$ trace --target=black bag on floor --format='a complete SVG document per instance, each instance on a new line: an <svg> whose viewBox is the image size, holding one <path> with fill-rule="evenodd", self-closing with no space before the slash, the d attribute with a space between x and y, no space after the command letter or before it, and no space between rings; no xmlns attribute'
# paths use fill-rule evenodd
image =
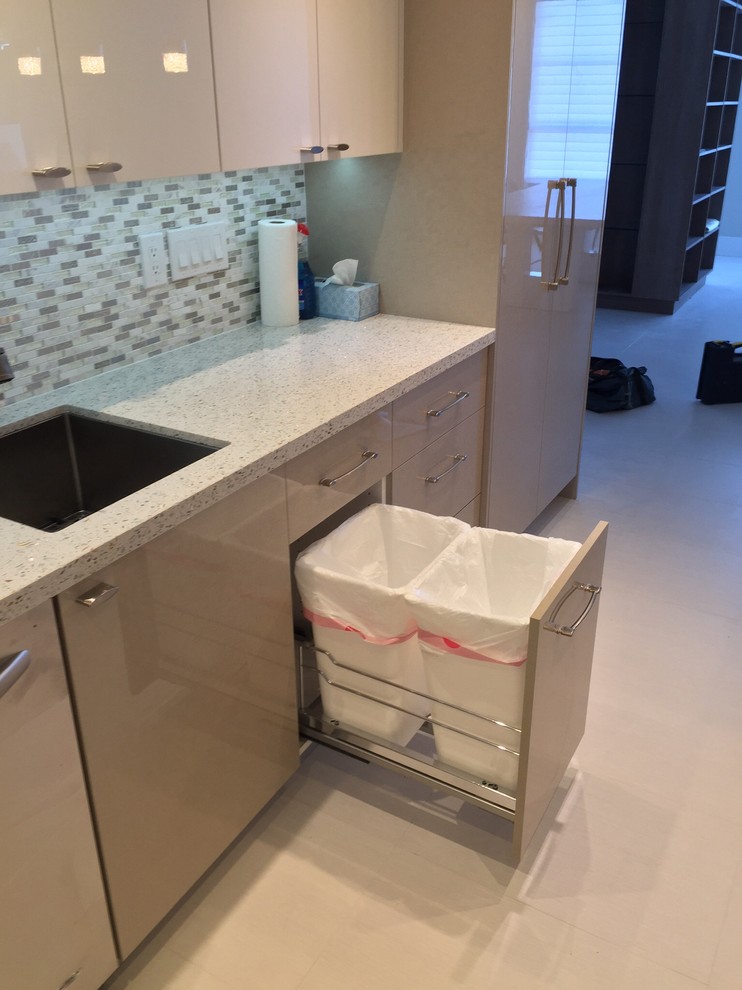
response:
<svg viewBox="0 0 742 990"><path fill-rule="evenodd" d="M705 342L696 398L705 404L713 404L735 402L742 402L742 354L735 353L742 347L742 342L718 341Z"/></svg>
<svg viewBox="0 0 742 990"><path fill-rule="evenodd" d="M606 412L630 409L643 405L648 405L655 401L655 394L653 385L646 373L646 367L627 367L620 360L591 357L586 408L596 412Z"/></svg>

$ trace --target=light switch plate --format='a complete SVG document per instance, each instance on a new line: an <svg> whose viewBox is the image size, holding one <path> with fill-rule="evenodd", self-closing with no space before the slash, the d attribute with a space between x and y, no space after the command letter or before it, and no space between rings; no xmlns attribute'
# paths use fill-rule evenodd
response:
<svg viewBox="0 0 742 990"><path fill-rule="evenodd" d="M225 269L229 266L227 248L227 224L224 220L205 224L199 224L168 230L168 242L171 276L172 280L178 280Z"/></svg>

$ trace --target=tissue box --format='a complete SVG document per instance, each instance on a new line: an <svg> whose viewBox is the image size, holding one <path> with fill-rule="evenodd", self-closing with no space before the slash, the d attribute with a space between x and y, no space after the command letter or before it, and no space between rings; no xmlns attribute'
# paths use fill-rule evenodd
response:
<svg viewBox="0 0 742 990"><path fill-rule="evenodd" d="M324 279L315 279L318 315L322 317L358 321L377 314L379 310L379 283L354 282L352 286L333 284L324 284Z"/></svg>

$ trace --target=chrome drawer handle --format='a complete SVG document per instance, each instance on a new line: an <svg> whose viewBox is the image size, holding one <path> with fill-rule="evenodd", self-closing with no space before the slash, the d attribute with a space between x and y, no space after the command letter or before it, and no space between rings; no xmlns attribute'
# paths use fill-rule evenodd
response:
<svg viewBox="0 0 742 990"><path fill-rule="evenodd" d="M556 604L549 618L545 624L544 629L553 633L570 637L574 635L575 631L585 619L595 603L602 587L584 583L575 582ZM571 626L563 626L556 622L557 615L566 602L577 591L584 591L590 596L586 605L582 612Z"/></svg>
<svg viewBox="0 0 742 990"><path fill-rule="evenodd" d="M307 146L299 148L299 152L306 153L316 155L320 154L324 152L324 147L315 145L316 146Z"/></svg>
<svg viewBox="0 0 742 990"><path fill-rule="evenodd" d="M97 163L91 163L86 165L86 169L91 172L95 172L112 173L120 171L123 167L121 163L115 162L99 162Z"/></svg>
<svg viewBox="0 0 742 990"><path fill-rule="evenodd" d="M448 394L455 396L453 400L445 406L438 409L426 411L426 415L430 417L438 417L452 408L458 403L469 397L470 393L462 390L456 392L450 391Z"/></svg>
<svg viewBox="0 0 742 990"><path fill-rule="evenodd" d="M0 697L4 696L26 671L29 667L31 662L31 657L28 650L22 650L15 655L0 660Z"/></svg>
<svg viewBox="0 0 742 990"><path fill-rule="evenodd" d="M76 598L76 602L86 607L92 607L103 603L111 599L119 591L118 587L112 586L105 583L100 583Z"/></svg>
<svg viewBox="0 0 742 990"><path fill-rule="evenodd" d="M340 143L336 144L331 144L327 146L328 150L335 151L348 151L350 147L347 143Z"/></svg>
<svg viewBox="0 0 742 990"><path fill-rule="evenodd" d="M49 178L60 178L69 176L72 171L68 168L63 166L49 166L36 169L33 169L31 174L36 177Z"/></svg>
<svg viewBox="0 0 742 990"><path fill-rule="evenodd" d="M425 483L436 484L446 476L452 472L457 466L467 460L467 454L456 454L452 455L454 463L447 470L436 476L428 476L424 478Z"/></svg>
<svg viewBox="0 0 742 990"><path fill-rule="evenodd" d="M379 457L378 452L370 450L366 450L361 454L362 459L358 464L343 474L335 478L324 478L319 481L319 485L327 487L331 487L348 477L363 466L367 461Z"/></svg>

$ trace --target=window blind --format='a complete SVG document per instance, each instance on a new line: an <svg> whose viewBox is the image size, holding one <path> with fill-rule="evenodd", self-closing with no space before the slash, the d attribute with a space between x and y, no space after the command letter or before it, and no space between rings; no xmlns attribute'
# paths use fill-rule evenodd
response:
<svg viewBox="0 0 742 990"><path fill-rule="evenodd" d="M620 51L624 0L536 0L532 79L529 106L529 128L526 151L526 180L533 180L563 176L604 179L608 170L614 112L615 89Z"/></svg>

